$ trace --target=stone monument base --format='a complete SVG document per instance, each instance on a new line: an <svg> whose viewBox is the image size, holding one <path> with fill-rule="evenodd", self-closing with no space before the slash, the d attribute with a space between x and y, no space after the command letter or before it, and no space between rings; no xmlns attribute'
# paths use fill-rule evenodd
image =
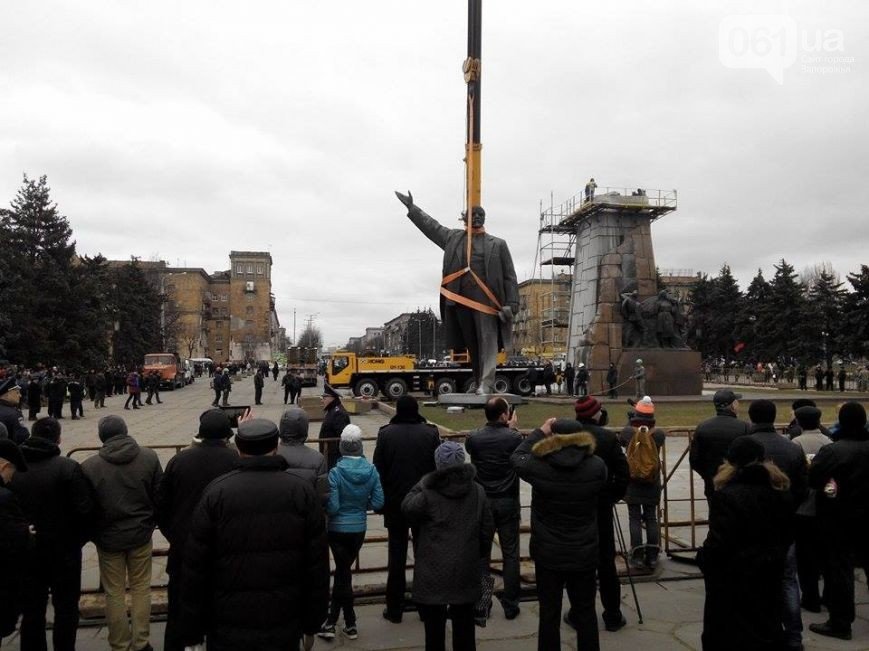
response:
<svg viewBox="0 0 869 651"><path fill-rule="evenodd" d="M654 400L655 396L694 395L702 395L702 361L700 352L682 349L642 348L631 348L622 350L617 366L619 370L619 384L633 376L636 359L642 359L646 374L646 395L650 395ZM633 396L636 390L634 381L632 380L618 391L620 396Z"/></svg>
<svg viewBox="0 0 869 651"><path fill-rule="evenodd" d="M465 393L450 393L438 395L438 405L444 407L455 406L459 406L467 408L483 408L489 399L496 396L504 398L510 405L521 405L527 402L522 396L508 393L498 394L484 394L480 395L473 393L469 394Z"/></svg>

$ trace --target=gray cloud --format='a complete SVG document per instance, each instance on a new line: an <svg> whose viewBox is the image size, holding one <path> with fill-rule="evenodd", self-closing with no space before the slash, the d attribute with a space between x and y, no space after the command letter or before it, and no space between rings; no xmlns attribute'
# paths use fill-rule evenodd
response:
<svg viewBox="0 0 869 651"><path fill-rule="evenodd" d="M155 256L212 270L227 268L229 249L268 249L275 259L274 289L282 323L314 313L329 343L338 343L405 310L436 305L441 253L408 223L391 190L410 188L424 209L451 226L462 208L464 97L460 69L465 43L465 2L458 0L434 3L336 1L329 3L121 3L79 0L0 7L5 39L0 59L0 200L14 196L22 173L48 174L54 197L71 220L80 252L118 258ZM842 275L866 262L862 187L867 171L867 7L860 3L699 2L630 1L578 5L567 0L532 3L507 1L485 5L483 45L483 188L489 231L508 240L521 279L533 276L540 200L560 202L578 191L591 174L603 185L679 189L680 209L653 226L658 266L715 273L726 261L744 287L760 266L771 276L773 263L783 257L798 268L828 259ZM849 73L805 73L796 62L779 86L765 71L726 69L719 60L718 25L730 14L779 14L795 17L802 51L827 29L842 30L845 54L855 58Z"/></svg>

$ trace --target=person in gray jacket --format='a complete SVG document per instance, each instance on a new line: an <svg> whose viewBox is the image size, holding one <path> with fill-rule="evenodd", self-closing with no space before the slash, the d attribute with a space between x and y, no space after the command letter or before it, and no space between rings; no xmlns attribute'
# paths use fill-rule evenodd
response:
<svg viewBox="0 0 869 651"><path fill-rule="evenodd" d="M311 481L323 505L328 502L329 494L328 467L325 458L320 452L306 445L308 434L309 419L304 410L293 405L285 411L281 418L279 426L279 444L276 452L287 461L290 472Z"/></svg>
<svg viewBox="0 0 869 651"><path fill-rule="evenodd" d="M151 605L150 586L152 567L152 536L156 523L156 496L163 472L158 457L153 450L141 447L128 433L126 422L118 416L106 416L99 420L98 433L103 445L98 454L86 459L80 466L93 488L100 509L94 536L98 554L100 577L106 596L106 614L109 646L114 651L153 651L149 642ZM124 593L128 582L131 595L131 618L128 622Z"/></svg>

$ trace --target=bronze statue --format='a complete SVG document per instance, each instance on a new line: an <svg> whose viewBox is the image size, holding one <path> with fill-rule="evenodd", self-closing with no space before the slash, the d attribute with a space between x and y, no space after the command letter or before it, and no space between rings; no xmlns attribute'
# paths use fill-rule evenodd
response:
<svg viewBox="0 0 869 651"><path fill-rule="evenodd" d="M621 306L621 311L623 318L623 334L622 338L624 347L639 347L643 345L645 337L645 325L641 311L641 304L637 299L638 293L637 290L621 294L622 301Z"/></svg>
<svg viewBox="0 0 869 651"><path fill-rule="evenodd" d="M518 312L519 299L517 278L510 253L505 241L485 232L485 212L481 206L474 207L471 212L471 234L470 261L468 257L468 228L454 229L445 227L414 204L411 192L406 195L396 192L396 196L408 208L408 217L421 232L444 251L440 305L447 346L456 351L467 349L470 356L477 394L493 393L498 351L502 348L509 349L512 335L511 327L514 315ZM467 225L467 217L463 214L462 220Z"/></svg>

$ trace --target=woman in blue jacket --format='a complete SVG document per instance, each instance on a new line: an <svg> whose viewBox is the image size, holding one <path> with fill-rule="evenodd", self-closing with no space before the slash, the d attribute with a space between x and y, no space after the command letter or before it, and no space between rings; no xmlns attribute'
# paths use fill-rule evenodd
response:
<svg viewBox="0 0 869 651"><path fill-rule="evenodd" d="M366 510L380 510L385 502L378 471L364 456L360 427L349 423L342 432L339 446L341 457L329 473L330 492L327 507L329 544L335 565L334 581L329 615L318 634L322 639L334 639L336 625L342 608L344 615L344 635L350 639L357 639L358 635L353 601L352 578L352 566L357 557L365 536L367 520Z"/></svg>

